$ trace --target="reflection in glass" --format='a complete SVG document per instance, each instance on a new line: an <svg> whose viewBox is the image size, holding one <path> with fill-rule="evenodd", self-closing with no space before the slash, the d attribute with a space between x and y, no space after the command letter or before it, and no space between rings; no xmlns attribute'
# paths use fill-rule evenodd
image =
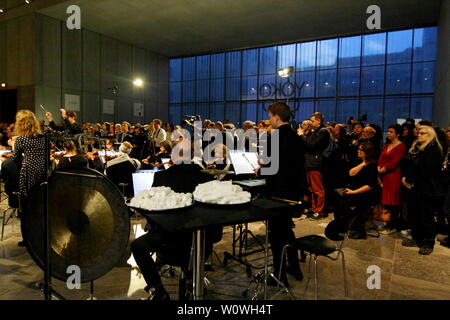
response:
<svg viewBox="0 0 450 320"><path fill-rule="evenodd" d="M318 42L317 46L318 54L317 66L319 69L336 68L337 64L337 53L338 39L332 39L319 41Z"/></svg>
<svg viewBox="0 0 450 320"><path fill-rule="evenodd" d="M339 70L339 96L355 96L359 95L359 88L360 68L347 68Z"/></svg>
<svg viewBox="0 0 450 320"><path fill-rule="evenodd" d="M437 27L431 27L425 28L414 29L414 44L413 61L428 61L436 59L437 41Z"/></svg>
<svg viewBox="0 0 450 320"><path fill-rule="evenodd" d="M384 78L385 74L385 66L369 66L367 67L362 67L361 76L361 95L382 95L384 92L384 88L385 82Z"/></svg>
<svg viewBox="0 0 450 320"><path fill-rule="evenodd" d="M399 64L397 65L388 65L386 71L386 78L387 76L386 85L386 94L405 94L409 93L410 89L411 73L411 64Z"/></svg>
<svg viewBox="0 0 450 320"><path fill-rule="evenodd" d="M379 33L375 34L363 35L363 51L362 64L366 66L368 65L372 65L385 64L386 37L386 33Z"/></svg>
<svg viewBox="0 0 450 320"><path fill-rule="evenodd" d="M397 119L404 119L409 118L409 107L410 99L409 95L404 97L392 97L386 98L385 102L384 119L384 123L383 127L386 131L389 125L397 123Z"/></svg>
<svg viewBox="0 0 450 320"><path fill-rule="evenodd" d="M413 30L404 30L402 31L388 32L388 43L387 52L388 54L387 59L387 63L397 63L410 62L412 53L412 38Z"/></svg>
<svg viewBox="0 0 450 320"><path fill-rule="evenodd" d="M349 117L353 116L356 120L358 115L358 110L359 100L357 99L339 99L338 102L337 107L336 122L346 124Z"/></svg>
<svg viewBox="0 0 450 320"><path fill-rule="evenodd" d="M315 41L311 41L313 42L309 42L298 44L297 45L297 67L298 71L313 70L315 69L316 63L316 46L317 42Z"/></svg>
<svg viewBox="0 0 450 320"><path fill-rule="evenodd" d="M412 89L412 93L430 93L434 92L435 74L435 62L425 62L421 63L413 63Z"/></svg>
<svg viewBox="0 0 450 320"><path fill-rule="evenodd" d="M361 36L356 36L354 37L348 37L340 39L339 51L339 68L346 67L354 67L360 65L361 53Z"/></svg>
<svg viewBox="0 0 450 320"><path fill-rule="evenodd" d="M325 70L321 71L317 71L317 96L320 97L332 97L336 96L336 70Z"/></svg>
<svg viewBox="0 0 450 320"><path fill-rule="evenodd" d="M190 80L194 80L196 76L196 57L191 57L187 58L184 58L183 61L183 81Z"/></svg>

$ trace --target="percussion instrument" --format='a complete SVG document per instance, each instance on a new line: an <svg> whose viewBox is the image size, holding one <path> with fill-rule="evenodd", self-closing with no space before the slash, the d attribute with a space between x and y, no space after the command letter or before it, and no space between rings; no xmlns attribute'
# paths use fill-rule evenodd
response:
<svg viewBox="0 0 450 320"><path fill-rule="evenodd" d="M108 273L123 257L128 245L130 230L129 211L118 188L105 176L94 170L81 168L64 171L54 171L49 178L48 189L48 200L50 243L50 254L51 276L65 282L71 274L67 274L67 268L72 265L78 266L81 271L81 283L93 281ZM44 202L42 186L37 186L32 192L30 197L23 205L24 210L22 218L22 232L27 249L30 254L39 267L43 268L44 253L43 248L43 206Z"/></svg>

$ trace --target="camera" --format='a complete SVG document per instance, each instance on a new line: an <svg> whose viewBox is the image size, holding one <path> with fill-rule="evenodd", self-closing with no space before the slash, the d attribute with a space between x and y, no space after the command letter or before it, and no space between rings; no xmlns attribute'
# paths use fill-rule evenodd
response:
<svg viewBox="0 0 450 320"><path fill-rule="evenodd" d="M194 126L194 123L197 121L202 121L200 115L188 116L190 115L185 115L184 118L183 123L184 123L190 126Z"/></svg>

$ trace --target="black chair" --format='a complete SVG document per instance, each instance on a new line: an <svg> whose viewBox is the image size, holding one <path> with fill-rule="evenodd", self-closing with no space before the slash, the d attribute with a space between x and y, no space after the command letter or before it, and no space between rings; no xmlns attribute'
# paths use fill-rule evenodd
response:
<svg viewBox="0 0 450 320"><path fill-rule="evenodd" d="M136 170L135 166L129 161L125 161L120 163L110 166L106 168L106 174L111 180L114 184L118 186L122 193L125 198L131 198L134 194L132 180L132 175Z"/></svg>
<svg viewBox="0 0 450 320"><path fill-rule="evenodd" d="M342 264L344 283L344 291L346 298L348 295L348 290L345 263L345 257L343 249L345 242L348 238L349 232L357 216L352 215L347 222L342 223L335 220L329 223L325 230L325 234L328 238L318 235L310 235L303 237L297 238L294 243L284 246L280 265L284 264L286 251L287 247L292 247L304 253L305 252L309 254L309 269L307 289L311 275L311 265L312 257L314 260L314 273L315 295L315 300L318 300L318 275L317 271L318 257L322 256L334 261L340 260L338 259L342 257ZM339 241L341 242L337 245L328 239L329 238L335 241ZM292 296L287 288L282 288ZM337 253L335 257L329 256L334 253ZM281 277L281 268L278 276Z"/></svg>
<svg viewBox="0 0 450 320"><path fill-rule="evenodd" d="M5 227L13 217L19 218L21 211L20 201L17 201L18 203L17 209L15 206L11 206L11 201L9 201L9 207L4 210L3 213L2 225L1 236L0 241L3 241ZM1 198L2 195L8 197L5 192L1 192L0 198L0 202L2 201ZM18 192L13 192L13 196L17 198L18 200ZM11 213L8 218L7 216L7 211L11 209Z"/></svg>

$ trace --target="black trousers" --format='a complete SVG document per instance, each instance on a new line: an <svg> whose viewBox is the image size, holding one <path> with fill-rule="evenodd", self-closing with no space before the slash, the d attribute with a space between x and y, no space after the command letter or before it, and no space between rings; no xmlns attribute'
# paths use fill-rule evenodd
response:
<svg viewBox="0 0 450 320"><path fill-rule="evenodd" d="M420 246L424 246L432 248L434 247L435 239L437 232L437 223L435 219L436 214L442 206L442 198L438 197L428 196L413 192L408 192L408 221L411 227L411 234L414 240Z"/></svg>
<svg viewBox="0 0 450 320"><path fill-rule="evenodd" d="M269 220L269 241L270 241L273 258L274 271L274 275L278 277L280 270L280 266L282 251L283 247L287 244L293 244L295 240L295 235L292 228L292 218L288 217L280 217L275 219ZM287 258L288 264L292 269L300 271L298 252L295 248L289 247L287 249ZM281 270L281 280L286 279L286 275L285 271L286 267L286 263L283 263L283 267Z"/></svg>
<svg viewBox="0 0 450 320"><path fill-rule="evenodd" d="M358 232L356 233L364 234L366 233L365 228L365 223L367 219L366 214L370 202L374 200L369 197L374 196L371 194L365 193L363 194L336 196L335 208L334 217L339 223L343 228L342 232L345 232L346 227L351 218L356 217L356 218L352 225L351 230Z"/></svg>
<svg viewBox="0 0 450 320"><path fill-rule="evenodd" d="M169 234L165 234L155 230L150 230L149 232L133 241L131 244L131 250L135 260L141 271L146 282L149 287L154 287L161 286L162 284L155 261L150 256L151 253L160 253L165 256L168 260L176 260L173 264L180 265L187 265L189 262L190 251L192 238L188 236L183 239L174 235L172 239ZM172 261L167 261L169 265Z"/></svg>

